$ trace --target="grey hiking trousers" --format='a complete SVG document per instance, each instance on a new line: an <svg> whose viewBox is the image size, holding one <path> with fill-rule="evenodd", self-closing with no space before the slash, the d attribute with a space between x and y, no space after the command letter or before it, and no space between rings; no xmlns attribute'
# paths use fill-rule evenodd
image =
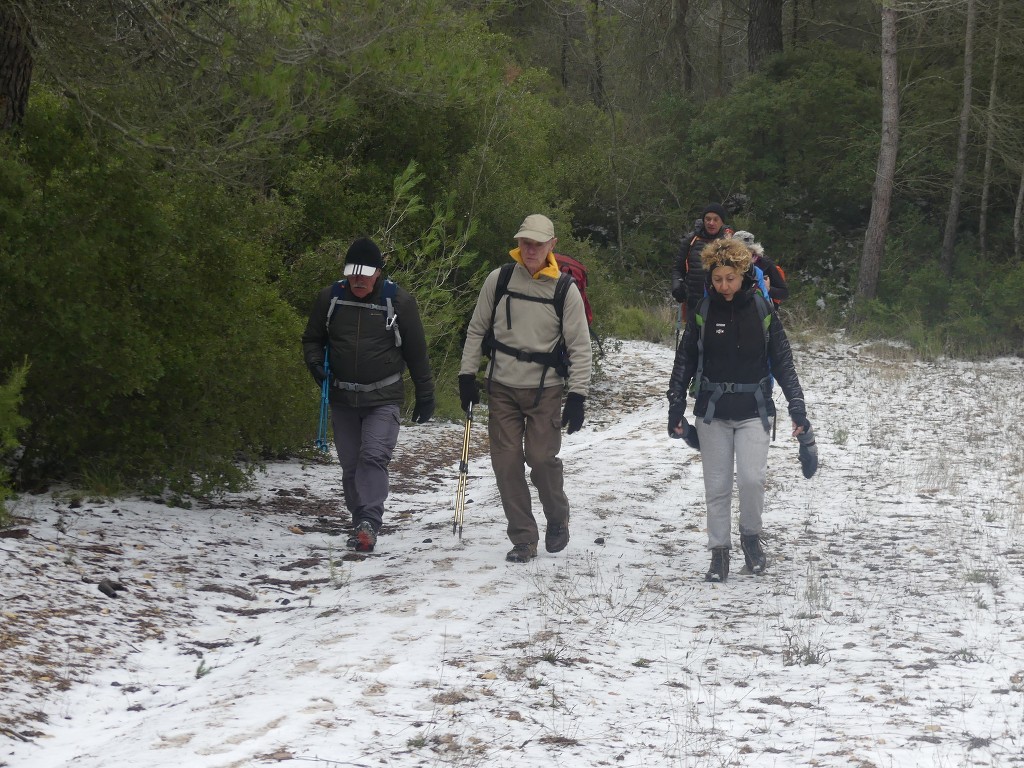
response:
<svg viewBox="0 0 1024 768"><path fill-rule="evenodd" d="M381 527L385 501L389 492L389 465L399 434L400 412L398 403L356 408L331 404L331 414L335 445L343 472L342 478L345 503L355 526L363 520L369 520L376 531Z"/></svg>
<svg viewBox="0 0 1024 768"><path fill-rule="evenodd" d="M710 424L705 424L702 418L694 416L700 443L707 510L708 548L731 547L731 512L734 477L739 499L739 531L742 536L761 533L767 470L767 460L770 437L760 418L737 421L713 419Z"/></svg>

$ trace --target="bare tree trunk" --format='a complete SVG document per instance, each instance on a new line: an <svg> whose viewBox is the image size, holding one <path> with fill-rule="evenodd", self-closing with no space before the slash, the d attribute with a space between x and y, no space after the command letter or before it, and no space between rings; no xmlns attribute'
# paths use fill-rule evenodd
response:
<svg viewBox="0 0 1024 768"><path fill-rule="evenodd" d="M561 33L560 56L560 65L561 83L562 87L567 89L569 84L568 69L568 61L571 42L570 38L569 21L569 13L566 9L561 15Z"/></svg>
<svg viewBox="0 0 1024 768"><path fill-rule="evenodd" d="M976 0L967 0L967 18L964 55L964 74L962 100L954 175L951 187L951 194L941 251L941 267L944 274L948 277L952 272L954 252L964 179L966 174L966 160L969 131L972 94L973 60L973 42L976 14Z"/></svg>
<svg viewBox="0 0 1024 768"><path fill-rule="evenodd" d="M800 13L799 0L793 0L792 30L791 37L793 47L796 47L800 40L800 24L799 26Z"/></svg>
<svg viewBox="0 0 1024 768"><path fill-rule="evenodd" d="M989 96L988 111L986 116L987 130L986 136L983 178L979 219L979 247L983 255L987 252L987 217L992 174L992 168L995 138L994 122L997 103L997 90L1001 45L1003 14L1003 0L999 0L997 8L997 18L993 51L993 62Z"/></svg>
<svg viewBox="0 0 1024 768"><path fill-rule="evenodd" d="M725 91L724 75L725 67L724 59L725 15L726 10L724 0L719 5L719 14L717 35L716 40L714 70L714 95L719 96L724 95Z"/></svg>
<svg viewBox="0 0 1024 768"><path fill-rule="evenodd" d="M686 18L689 8L689 0L672 0L669 38L672 42L674 49L683 93L690 93L692 89L692 65L690 58Z"/></svg>
<svg viewBox="0 0 1024 768"><path fill-rule="evenodd" d="M33 70L33 59L28 37L28 23L11 4L5 2L0 8L0 131L7 131L21 123L25 115Z"/></svg>
<svg viewBox="0 0 1024 768"><path fill-rule="evenodd" d="M1014 212L1013 229L1014 255L1016 260L1020 261L1024 252L1022 249L1022 218L1024 218L1024 166L1022 169L1017 198Z"/></svg>
<svg viewBox="0 0 1024 768"><path fill-rule="evenodd" d="M783 0L750 0L747 33L748 71L755 72L766 58L783 51L782 16Z"/></svg>
<svg viewBox="0 0 1024 768"><path fill-rule="evenodd" d="M592 42L593 62L593 75L591 81L591 99L598 108L604 108L605 103L604 79L603 74L602 25L600 0L592 0L593 12L593 38Z"/></svg>
<svg viewBox="0 0 1024 768"><path fill-rule="evenodd" d="M897 19L897 11L893 8L883 6L881 10L882 76L882 122L880 148L872 194L872 205L862 255L857 296L864 299L873 299L876 295L878 281L890 214L899 139L899 111Z"/></svg>

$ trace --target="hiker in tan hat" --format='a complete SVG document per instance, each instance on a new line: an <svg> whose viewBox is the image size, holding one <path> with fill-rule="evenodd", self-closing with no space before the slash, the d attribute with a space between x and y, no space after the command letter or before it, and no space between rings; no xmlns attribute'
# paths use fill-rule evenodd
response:
<svg viewBox="0 0 1024 768"><path fill-rule="evenodd" d="M592 356L589 331L583 301L574 280L561 273L553 253L557 241L552 221L540 213L525 217L516 234L517 247L510 251L512 261L491 272L484 281L466 336L459 377L460 402L465 411L480 400L480 387L476 377L483 355L490 357L486 378L489 397L489 438L491 458L513 548L505 555L509 562L524 563L536 557L539 532L524 471L527 464L546 519L545 548L550 553L562 551L568 544L569 503L563 488L563 469L559 456L562 424L570 435L581 428L591 375ZM569 390L562 408L562 393Z"/></svg>

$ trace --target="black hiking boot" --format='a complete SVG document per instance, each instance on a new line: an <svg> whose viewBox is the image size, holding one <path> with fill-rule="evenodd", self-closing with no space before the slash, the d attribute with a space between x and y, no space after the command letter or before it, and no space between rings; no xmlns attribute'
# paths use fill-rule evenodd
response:
<svg viewBox="0 0 1024 768"><path fill-rule="evenodd" d="M356 551L363 552L373 552L377 539L377 533L372 524L368 520L363 520L356 528L354 534L355 542L354 547Z"/></svg>
<svg viewBox="0 0 1024 768"><path fill-rule="evenodd" d="M766 568L766 558L761 546L759 535L754 534L750 535L741 535L741 547L745 558L746 572L751 574L758 575L763 574Z"/></svg>
<svg viewBox="0 0 1024 768"><path fill-rule="evenodd" d="M515 544L511 550L506 554L506 561L514 563L525 563L536 557L537 551L537 545L535 544Z"/></svg>
<svg viewBox="0 0 1024 768"><path fill-rule="evenodd" d="M712 555L711 564L708 571L705 576L705 582L721 583L726 581L729 572L730 552L728 547L716 547L712 549Z"/></svg>
<svg viewBox="0 0 1024 768"><path fill-rule="evenodd" d="M545 538L545 546L548 553L556 553L565 549L569 541L569 532L567 524L549 524L546 529Z"/></svg>

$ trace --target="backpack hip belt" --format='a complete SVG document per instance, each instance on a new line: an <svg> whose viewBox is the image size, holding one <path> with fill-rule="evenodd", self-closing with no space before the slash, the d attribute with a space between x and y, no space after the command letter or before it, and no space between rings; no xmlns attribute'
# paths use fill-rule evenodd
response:
<svg viewBox="0 0 1024 768"><path fill-rule="evenodd" d="M332 382L332 386L342 390L358 392L369 392L378 390L402 380L402 374L399 372L376 382L365 384L346 382L336 380Z"/></svg>
<svg viewBox="0 0 1024 768"><path fill-rule="evenodd" d="M705 378L702 379L699 390L711 392L703 420L705 424L710 424L714 416L716 404L723 394L733 394L754 393L759 415L766 430L770 430L770 426L765 397L765 390L770 388L770 377L766 377L755 383L712 382Z"/></svg>

